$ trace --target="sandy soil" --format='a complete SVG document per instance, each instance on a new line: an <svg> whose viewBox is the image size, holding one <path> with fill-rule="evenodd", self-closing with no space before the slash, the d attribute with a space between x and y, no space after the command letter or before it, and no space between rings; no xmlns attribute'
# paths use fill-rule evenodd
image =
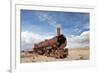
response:
<svg viewBox="0 0 100 73"><path fill-rule="evenodd" d="M21 53L21 63L25 63L36 62L42 62L55 61L64 61L77 60L88 60L89 58L89 48L79 48L75 49L69 49L69 54L67 58L62 59L58 59L51 57L44 56L40 55L31 54L27 53L23 52L25 53Z"/></svg>

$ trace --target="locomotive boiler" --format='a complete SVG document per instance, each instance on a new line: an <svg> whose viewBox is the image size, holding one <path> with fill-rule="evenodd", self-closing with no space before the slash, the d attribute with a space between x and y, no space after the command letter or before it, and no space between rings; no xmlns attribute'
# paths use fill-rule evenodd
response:
<svg viewBox="0 0 100 73"><path fill-rule="evenodd" d="M68 48L64 48L67 46L67 41L66 37L62 34L60 32L60 27L57 27L57 35L54 37L50 39L47 39L39 43L35 44L34 45L33 52L40 55L44 55L48 57L62 58L66 58L68 55Z"/></svg>

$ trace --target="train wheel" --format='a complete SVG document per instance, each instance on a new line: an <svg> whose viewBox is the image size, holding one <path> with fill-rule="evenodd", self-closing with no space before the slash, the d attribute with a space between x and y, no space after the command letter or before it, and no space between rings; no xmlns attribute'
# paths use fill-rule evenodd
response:
<svg viewBox="0 0 100 73"><path fill-rule="evenodd" d="M65 56L66 55L67 58L68 54L68 48L65 48L64 51Z"/></svg>
<svg viewBox="0 0 100 73"><path fill-rule="evenodd" d="M43 55L44 53L44 51L43 50L39 50L37 51L39 55Z"/></svg>
<svg viewBox="0 0 100 73"><path fill-rule="evenodd" d="M44 55L48 57L49 57L49 50L45 50L45 51Z"/></svg>
<svg viewBox="0 0 100 73"><path fill-rule="evenodd" d="M55 56L57 59L61 59L66 57L65 53L64 55L64 50L62 49L60 49L56 51Z"/></svg>

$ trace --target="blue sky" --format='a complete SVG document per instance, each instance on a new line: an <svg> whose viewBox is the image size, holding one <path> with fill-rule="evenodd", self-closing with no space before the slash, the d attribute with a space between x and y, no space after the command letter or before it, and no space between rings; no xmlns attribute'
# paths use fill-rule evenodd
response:
<svg viewBox="0 0 100 73"><path fill-rule="evenodd" d="M21 26L21 49L32 50L33 45L40 42L46 39L49 39L55 36L56 34L55 30L57 25L60 25L61 27L61 33L65 35L67 39L68 43L66 47L71 48L76 48L89 47L89 30L90 32L89 23L89 13L85 13L73 12L60 12L44 11L28 10L21 10L21 24L20 22Z"/></svg>
<svg viewBox="0 0 100 73"><path fill-rule="evenodd" d="M89 13L85 13L73 12L60 12L44 11L28 10L21 10L21 28L22 32L25 31L30 31L34 33L37 33L41 35L55 35L55 26L59 24L61 27L62 33L67 36L75 35L79 35L83 32L85 31L89 31Z"/></svg>

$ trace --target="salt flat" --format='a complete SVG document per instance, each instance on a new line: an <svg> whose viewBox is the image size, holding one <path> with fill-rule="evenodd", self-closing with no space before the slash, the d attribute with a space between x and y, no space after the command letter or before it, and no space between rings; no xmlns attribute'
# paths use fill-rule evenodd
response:
<svg viewBox="0 0 100 73"><path fill-rule="evenodd" d="M38 62L44 62L57 61L64 61L77 60L89 60L89 56L90 52L89 54L89 48L87 47L83 48L79 48L69 49L69 53L68 57L67 57L63 59L58 59L51 57L49 57L41 55L36 55L33 53L34 54L30 53L32 54L28 53L21 53L21 63L25 63Z"/></svg>

